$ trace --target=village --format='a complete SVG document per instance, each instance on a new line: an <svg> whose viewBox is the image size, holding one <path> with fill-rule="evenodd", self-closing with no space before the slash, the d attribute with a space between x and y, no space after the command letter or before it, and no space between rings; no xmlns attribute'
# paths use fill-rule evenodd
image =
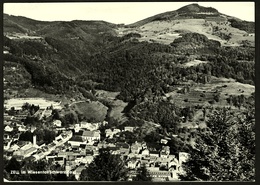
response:
<svg viewBox="0 0 260 185"><path fill-rule="evenodd" d="M106 121L96 123L92 123L84 121L66 128L62 127L62 122L58 119L52 121L52 129L57 133L53 141L47 144L43 141L38 139L34 133L32 141L24 141L20 140L20 136L22 133L29 132L33 133L37 128L33 126L24 125L23 121L27 115L26 111L17 107L16 114L12 115L6 112L4 114L4 157L9 160L14 157L19 161L27 160L29 159L35 161L43 159L54 164L58 164L64 168L64 173L69 174L73 173L78 181L82 170L93 161L94 157L99 154L99 149L104 148L108 149L113 154L120 155L122 159L126 161L126 166L129 170L129 181L136 175L136 171L140 166L145 165L153 179L157 181L178 181L178 173L182 173L182 164L187 158L189 154L184 152L179 152L178 156L174 155L170 153L170 147L166 145L168 141L163 139L160 141L162 145L160 150L152 150L148 148L145 142L138 142L136 141L130 145L125 142L111 142L112 137L113 138L119 137L120 133L125 132L133 133L135 131L135 127L126 126L122 129L115 128L109 129L105 129L105 139L101 139L101 134L100 127L109 123ZM47 118L52 116L51 104L50 106L40 107L34 114L38 119ZM10 110L15 109L12 106Z"/></svg>

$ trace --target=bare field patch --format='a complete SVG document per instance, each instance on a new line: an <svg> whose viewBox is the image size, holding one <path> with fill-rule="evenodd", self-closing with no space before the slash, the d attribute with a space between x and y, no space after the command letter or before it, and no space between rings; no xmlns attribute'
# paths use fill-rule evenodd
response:
<svg viewBox="0 0 260 185"><path fill-rule="evenodd" d="M113 92L102 90L97 90L96 94L94 95L100 100L106 101L109 104L111 109L109 111L107 116L119 121L119 122L123 122L126 121L127 118L125 117L124 113L122 113L124 109L127 105L128 103L125 102L121 100L115 98L119 95L120 92Z"/></svg>
<svg viewBox="0 0 260 185"><path fill-rule="evenodd" d="M190 61L184 64L185 67L198 66L196 65L207 63L207 61L195 60L191 61Z"/></svg>
<svg viewBox="0 0 260 185"><path fill-rule="evenodd" d="M88 101L86 102L81 102L73 104L71 107L73 109L84 115L87 119L91 121L96 122L104 121L104 120L106 117L108 108L104 105L101 103L97 101L93 101L93 102Z"/></svg>
<svg viewBox="0 0 260 185"><path fill-rule="evenodd" d="M234 79L220 78L213 77L213 78L210 83L204 84L197 84L195 87L191 86L189 92L184 93L178 93L177 90L166 94L166 97L170 99L170 101L177 104L181 106L188 106L192 104L195 105L201 105L205 106L209 105L218 106L226 106L228 105L226 101L227 98L231 95L239 95L243 94L245 97L249 97L254 91L255 93L255 88L253 85L245 84L240 83L235 81ZM219 101L215 103L215 97L219 95Z"/></svg>
<svg viewBox="0 0 260 185"><path fill-rule="evenodd" d="M39 105L40 108L43 109L47 108L48 107L53 106L54 109L59 109L63 108L61 107L59 102L50 101L45 99L41 97L42 98L37 97L39 98L15 98L9 99L5 101L4 105L7 109L11 109L11 107L14 107L16 111L17 110L22 109L22 106L26 103L32 104L36 106Z"/></svg>
<svg viewBox="0 0 260 185"><path fill-rule="evenodd" d="M126 118L124 114L125 113L122 113L124 109L127 105L127 103L126 103L121 100L115 100L111 101L111 110L108 116L113 118L119 121L120 122L122 122L126 120Z"/></svg>
<svg viewBox="0 0 260 185"><path fill-rule="evenodd" d="M255 87L253 85L247 84L243 84L238 82L235 82L231 83L223 84L228 86L226 88L222 88L221 94L223 95L227 94L232 95L238 95L243 94L245 96L250 96L254 91L255 93Z"/></svg>

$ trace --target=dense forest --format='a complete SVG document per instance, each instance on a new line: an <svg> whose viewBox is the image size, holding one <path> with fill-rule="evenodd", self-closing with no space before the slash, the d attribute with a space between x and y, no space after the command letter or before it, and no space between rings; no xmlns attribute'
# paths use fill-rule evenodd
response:
<svg viewBox="0 0 260 185"><path fill-rule="evenodd" d="M135 37L139 35L130 34L121 39L110 37L110 43L108 48L96 54L90 56L86 56L83 49L82 53L75 52L73 44L69 45L59 40L55 40L48 38L45 39L48 44L47 48L42 43L28 41L22 42L13 41L5 37L4 41L6 46L10 47L10 51L14 55L4 55L4 60L20 63L25 67L32 77L32 83L42 89L50 93L63 93L75 86L73 90L84 88L89 91L93 88L114 91L120 91L119 98L128 102L139 98L143 98L149 92L154 95L161 95L170 91L169 87L182 82L185 79L190 79L196 82L202 82L198 79L194 78L194 73L202 76L211 75L219 77L233 78L240 82L244 83L255 84L254 62L240 62L240 60L254 61L254 49L249 47L227 48L220 47L219 43L208 40L205 36L195 33L186 33L182 38L174 40L171 46L164 45L156 43L140 42L124 40L130 37ZM189 68L185 68L177 64L182 64L191 60L191 55L195 55L197 59L210 62ZM181 57L179 53L183 53Z"/></svg>

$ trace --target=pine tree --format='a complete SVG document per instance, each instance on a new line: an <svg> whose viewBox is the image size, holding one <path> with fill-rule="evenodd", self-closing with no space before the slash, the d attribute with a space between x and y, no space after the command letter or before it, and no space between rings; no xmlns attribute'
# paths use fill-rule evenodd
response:
<svg viewBox="0 0 260 185"><path fill-rule="evenodd" d="M252 113L235 113L230 110L223 109L216 111L211 115L207 122L207 125L210 130L204 133L199 133L199 136L196 140L196 146L190 153L190 157L187 162L183 163L184 174L180 174L179 176L182 181L255 181L255 136L254 125L255 123L253 114Z"/></svg>

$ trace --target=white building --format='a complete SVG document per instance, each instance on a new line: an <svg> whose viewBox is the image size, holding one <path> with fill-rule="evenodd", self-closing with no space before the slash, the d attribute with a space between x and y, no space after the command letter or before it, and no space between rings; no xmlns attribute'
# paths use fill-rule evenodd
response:
<svg viewBox="0 0 260 185"><path fill-rule="evenodd" d="M82 135L82 138L88 142L99 141L100 139L100 131L98 130L96 131L84 131Z"/></svg>
<svg viewBox="0 0 260 185"><path fill-rule="evenodd" d="M57 127L61 127L62 126L62 122L59 120L55 120L53 121L53 125L55 125Z"/></svg>
<svg viewBox="0 0 260 185"><path fill-rule="evenodd" d="M13 127L12 127L8 125L4 128L5 132L12 132L13 131Z"/></svg>
<svg viewBox="0 0 260 185"><path fill-rule="evenodd" d="M134 131L134 127L124 127L124 131L134 132L132 131Z"/></svg>

